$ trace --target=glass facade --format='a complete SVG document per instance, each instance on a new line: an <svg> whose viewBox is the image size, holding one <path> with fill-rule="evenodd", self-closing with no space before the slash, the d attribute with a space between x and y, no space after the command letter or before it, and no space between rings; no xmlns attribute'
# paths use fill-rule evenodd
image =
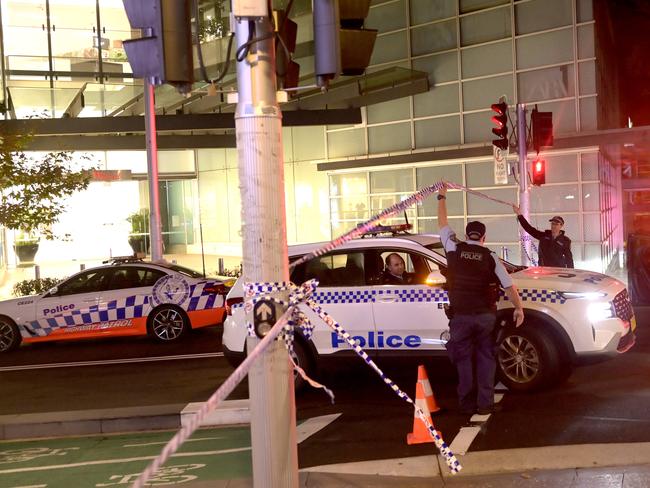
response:
<svg viewBox="0 0 650 488"><path fill-rule="evenodd" d="M512 106L515 100L553 112L556 135L595 129L597 98L595 76L594 23L589 0L441 0L435 1L373 0L367 26L380 29L369 72L400 66L428 73L430 88L427 92L362 108L363 123L350 126L284 127L283 133L288 242L295 243L328 240L422 187L442 178L471 187L500 199L517 202L517 184L511 175L506 185L494 185L492 159L444 160L427 159L409 164L354 170L354 160L451 148L460 149L487 144L491 138L490 105L504 94ZM61 117L77 94L83 92L85 103L77 117L108 116L142 92L141 81L133 79L121 42L133 36L120 0L4 0L0 6L3 33L1 86L4 106L13 108L16 117L38 116ZM241 253L239 180L236 149L190 149L182 151L159 151L161 208L165 254L189 266L200 267L198 256L207 255L206 271L216 271L216 257L225 257L227 267L237 266ZM567 233L573 240L577 266L603 270L621 247L620 186L615 170L594 147L565 151L547 151L547 184L531 191L531 222L543 229L552 214L564 215ZM70 239L42 243L37 259L45 266L56 261L90 261L131 252L127 237L135 232L129 219L134 213L149 211L145 151L98 151L89 155L99 169L131 170L131 181L93 182L87 191L73 197L57 231ZM460 234L468 218L486 222L490 246L501 253L505 247L512 262L521 260L517 224L510 208L452 190L449 196L450 223ZM207 27L201 32L206 63L213 68L223 55L222 35L228 1L220 11L210 2L203 2L202 15ZM437 232L435 199L406 212L417 232ZM311 18L309 2L294 3L299 43L309 41ZM156 101L158 109L183 100L170 86L158 87ZM317 171L318 162L350 161L349 170ZM13 266L12 237L8 231L0 260ZM301 58L302 77L310 71L313 60ZM49 275L65 273L53 265Z"/></svg>

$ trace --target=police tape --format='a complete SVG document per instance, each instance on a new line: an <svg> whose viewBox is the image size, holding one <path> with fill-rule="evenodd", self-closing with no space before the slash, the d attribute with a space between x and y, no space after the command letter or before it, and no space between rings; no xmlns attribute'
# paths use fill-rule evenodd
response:
<svg viewBox="0 0 650 488"><path fill-rule="evenodd" d="M255 348L251 350L245 359L213 394L164 447L159 456L154 459L140 475L134 483L131 488L143 488L147 482L158 470L180 447L198 428L203 420L226 398L227 398L248 373L252 364L280 334L287 324L291 310L287 310L279 319Z"/></svg>
<svg viewBox="0 0 650 488"><path fill-rule="evenodd" d="M389 378L384 373L342 326L327 313L311 296L318 284L317 280L311 279L299 287L292 283L244 283L245 295L254 303L263 299L270 299L278 303L286 304L286 302L274 297L266 296L270 293L290 290L289 310L293 309L287 324L283 332L290 334L290 341L285 335L285 342L294 363L295 355L292 347L293 339L293 331L289 332L287 328L299 327L304 331L308 331L307 340L311 335L313 326L307 316L298 309L297 305L302 302L314 312L352 348L358 356L362 358L399 397L408 403L412 404L418 417L423 421L440 452L443 456L452 473L457 473L463 468L446 443L419 406L395 383ZM253 334L252 326L249 322L248 327L249 334ZM319 384L324 390L330 392L327 388Z"/></svg>

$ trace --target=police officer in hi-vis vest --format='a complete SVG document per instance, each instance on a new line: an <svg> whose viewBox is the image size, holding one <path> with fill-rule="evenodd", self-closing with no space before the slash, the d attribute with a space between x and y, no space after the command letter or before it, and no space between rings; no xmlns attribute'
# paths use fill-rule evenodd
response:
<svg viewBox="0 0 650 488"><path fill-rule="evenodd" d="M495 254L484 246L486 228L484 224L477 221L469 222L466 227L467 242L458 241L455 234L448 225L446 203L446 185L438 193L438 219L441 240L447 253L448 269L448 292L451 310L450 339L446 345L450 358L457 368L459 383L457 390L461 412L467 414L488 414L494 412L494 387L496 367L496 305L499 295L499 282L514 307L513 320L517 328L522 324L524 317L522 305L518 292L506 270Z"/></svg>

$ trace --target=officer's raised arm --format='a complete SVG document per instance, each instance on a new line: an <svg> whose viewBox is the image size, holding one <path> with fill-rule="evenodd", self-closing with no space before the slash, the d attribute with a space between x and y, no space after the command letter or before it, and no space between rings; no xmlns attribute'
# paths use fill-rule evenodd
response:
<svg viewBox="0 0 650 488"><path fill-rule="evenodd" d="M456 243L455 234L448 225L446 202L446 198L447 188L446 183L443 182L443 187L438 192L437 198L438 202L438 220L440 239L446 252L456 251Z"/></svg>

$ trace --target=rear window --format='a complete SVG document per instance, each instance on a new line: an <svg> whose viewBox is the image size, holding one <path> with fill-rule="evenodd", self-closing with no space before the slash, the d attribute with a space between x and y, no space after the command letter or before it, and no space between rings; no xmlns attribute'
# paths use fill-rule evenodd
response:
<svg viewBox="0 0 650 488"><path fill-rule="evenodd" d="M165 264L164 267L172 270L184 275L194 278L203 278L204 276L203 274L197 271L179 265L173 264Z"/></svg>

